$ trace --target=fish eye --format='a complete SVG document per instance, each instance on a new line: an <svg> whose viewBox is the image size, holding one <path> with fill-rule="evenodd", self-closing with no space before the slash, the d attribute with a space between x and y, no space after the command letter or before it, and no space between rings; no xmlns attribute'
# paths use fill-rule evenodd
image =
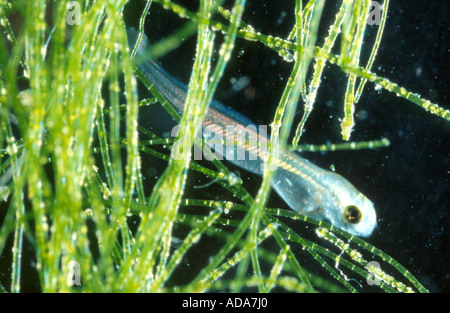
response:
<svg viewBox="0 0 450 313"><path fill-rule="evenodd" d="M348 205L344 210L344 215L345 221L351 224L355 224L359 223L362 219L362 213L358 207L354 205Z"/></svg>

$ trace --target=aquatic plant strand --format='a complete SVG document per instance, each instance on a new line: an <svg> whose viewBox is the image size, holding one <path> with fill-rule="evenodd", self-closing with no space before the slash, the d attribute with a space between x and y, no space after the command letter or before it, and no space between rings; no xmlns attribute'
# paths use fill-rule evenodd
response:
<svg viewBox="0 0 450 313"><path fill-rule="evenodd" d="M202 114L212 99L216 88L237 38L271 49L283 60L292 64L293 70L274 115L272 149L278 141L286 149L306 151L328 151L377 148L389 145L388 139L318 145L298 145L302 130L308 127L304 118L291 145L286 145L297 103L301 96L306 111L316 110L315 100L327 61L351 76L346 100L342 96L342 105L347 104L347 118L353 117L351 106L358 102L365 80L369 81L449 121L450 112L372 72L371 68L387 14L387 0L384 4L383 19L366 65L360 66L359 55L364 38L362 25L367 1L343 0L331 21L318 19L325 1L296 1L295 24L287 38L272 36L256 31L260 27L240 20L245 8L245 1L235 1L231 10L222 6L223 1L201 0L199 12L192 12L174 2L166 0L146 1L139 22L141 32L144 21L152 22L153 4L186 23L154 45L149 55L159 57L176 48L187 38L197 33L197 51L190 83L187 112L181 117L156 89L137 74L155 97L138 102L135 73L129 55L123 16L125 1L80 1L80 25L69 26L67 2L52 2L50 7L48 1L37 0L24 7L24 1L0 1L1 54L0 83L0 199L5 218L0 229L0 253L12 252L10 285L0 285L0 292L21 292L23 287L24 264L29 268L28 247L32 247L36 262L34 267L42 292L146 292L271 291L277 288L295 292L327 291L334 292L366 290L366 280L370 275L380 279L379 289L388 292L428 292L414 276L393 258L366 242L327 223L281 208L267 208L266 202L270 189L270 174L263 179L262 187L256 195L250 194L238 173L233 173L226 163L213 158L209 164L191 161L190 152L184 150L178 163L171 154L179 140L202 146L203 141L193 138ZM137 123L148 106L159 102L180 124L184 134L176 138L162 138ZM203 255L211 261L196 273L192 280L184 285L174 285L170 279L206 235L217 239L218 251ZM168 162L168 169L153 188L141 163L141 156L152 166L156 159ZM206 192L204 199L189 199L191 189L217 192L216 187L223 201L217 201ZM318 24L331 27L324 42L316 41ZM345 37L339 57L331 52L339 35ZM70 284L68 277L72 270L79 276L81 285ZM187 230L185 236L175 237L175 224ZM23 16L23 24L15 28L10 17ZM199 173L200 181L190 182L191 170ZM379 260L380 269L369 265L371 259ZM293 222L299 231L295 233L289 224ZM21 85L29 85L29 90L18 90ZM311 72L307 71L311 62L315 62Z"/></svg>

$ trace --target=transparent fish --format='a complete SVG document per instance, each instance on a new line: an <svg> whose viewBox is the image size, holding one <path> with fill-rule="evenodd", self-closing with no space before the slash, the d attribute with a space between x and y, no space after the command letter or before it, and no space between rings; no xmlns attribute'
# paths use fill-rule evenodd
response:
<svg viewBox="0 0 450 313"><path fill-rule="evenodd" d="M327 220L335 226L357 236L368 237L376 226L376 215L374 207L371 201L351 185L346 179L339 175L321 168L292 151L280 151L278 167L272 181L273 188L282 199L295 211L318 220ZM208 112L203 121L203 133L206 144L210 145L217 157L221 157L246 170L262 176L264 172L264 160L267 155L267 149L269 141L266 133L244 116L213 99ZM135 65L168 101L176 108L179 113L183 112L187 91L187 87L172 77L158 66L153 60L146 60ZM136 55L142 57L149 44L144 34L141 41L137 48ZM135 29L130 28L127 32L131 49L133 49L138 33ZM228 132L227 127L233 130ZM224 144L225 142L234 144Z"/></svg>

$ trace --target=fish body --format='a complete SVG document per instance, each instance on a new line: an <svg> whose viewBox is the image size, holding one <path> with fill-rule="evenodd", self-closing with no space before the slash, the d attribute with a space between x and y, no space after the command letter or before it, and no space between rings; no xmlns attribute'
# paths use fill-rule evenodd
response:
<svg viewBox="0 0 450 313"><path fill-rule="evenodd" d="M327 220L335 226L355 235L366 237L370 235L376 226L376 215L374 207L371 201L356 189L344 178L338 174L322 169L293 151L279 151L279 163L272 181L272 187L283 200L294 210L304 215L320 220ZM258 127L248 118L215 100L213 100L203 121L202 135L207 145L213 148L216 156L221 157L246 170L262 176L264 172L264 161L268 154L269 139L265 128ZM182 115L187 92L187 87L164 71L154 60L147 60L136 64L137 67L155 87L178 112ZM135 54L140 57L149 46L148 40L144 34ZM136 30L130 28L127 32L131 49L133 49L138 34Z"/></svg>

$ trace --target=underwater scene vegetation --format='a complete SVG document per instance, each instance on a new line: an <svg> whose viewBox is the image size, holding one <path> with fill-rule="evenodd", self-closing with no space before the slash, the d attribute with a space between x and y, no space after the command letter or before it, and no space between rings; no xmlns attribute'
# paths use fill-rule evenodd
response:
<svg viewBox="0 0 450 313"><path fill-rule="evenodd" d="M448 42L449 2L329 0L233 0L170 1L166 0L0 1L0 292L450 292L449 244L449 163ZM336 190L348 201L347 185L338 180L319 187L303 178L301 191L294 188L272 189L280 175L268 170L256 174L249 166L215 158L196 158L197 149L208 141L194 135L202 128L202 120L220 102L223 116L245 116L258 125L268 125L268 152L263 166L282 166L276 148L300 155L323 169L340 175L371 202L376 213L376 226L363 236L325 214L334 207L325 202L323 194ZM353 225L368 214L361 206L344 204L346 221ZM152 82L141 65L151 60L166 71ZM177 87L185 92L182 113L174 105ZM301 201L297 208L285 199L288 192ZM311 201L318 201L317 213L306 211ZM285 175L306 176L301 169ZM148 50L141 50L137 44L148 41ZM170 92L161 89L165 82ZM313 190L321 191L313 198Z"/></svg>

